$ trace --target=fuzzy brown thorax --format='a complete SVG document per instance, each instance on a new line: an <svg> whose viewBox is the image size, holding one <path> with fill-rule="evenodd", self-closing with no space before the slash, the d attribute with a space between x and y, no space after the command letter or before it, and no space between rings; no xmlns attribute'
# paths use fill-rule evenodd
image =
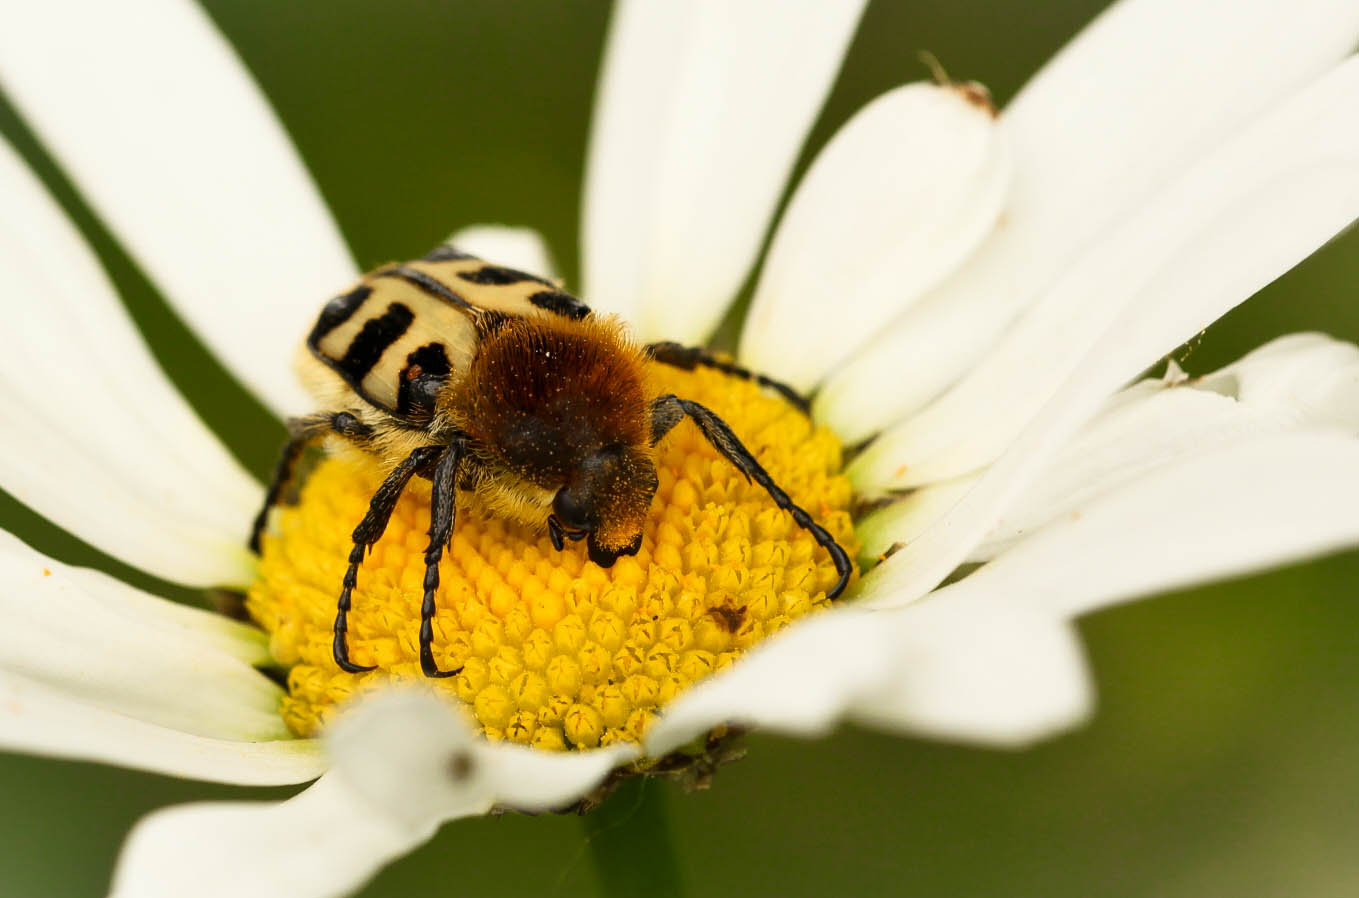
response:
<svg viewBox="0 0 1359 898"><path fill-rule="evenodd" d="M626 552L640 536L643 520L656 488L650 408L656 392L649 382L646 357L616 319L571 319L542 315L493 322L481 339L465 376L448 387L444 400L448 420L471 439L483 475L477 488L499 509L528 523L541 524L552 510L570 530L590 532L591 544L610 553Z"/></svg>

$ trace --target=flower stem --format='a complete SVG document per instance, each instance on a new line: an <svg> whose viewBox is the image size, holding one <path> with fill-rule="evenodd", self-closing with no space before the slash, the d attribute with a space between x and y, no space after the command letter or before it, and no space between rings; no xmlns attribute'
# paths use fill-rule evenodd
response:
<svg viewBox="0 0 1359 898"><path fill-rule="evenodd" d="M649 898L681 898L684 892L666 811L666 785L646 777L637 777L624 784L599 807L584 817L588 841L601 886L601 894L612 897L645 895Z"/></svg>

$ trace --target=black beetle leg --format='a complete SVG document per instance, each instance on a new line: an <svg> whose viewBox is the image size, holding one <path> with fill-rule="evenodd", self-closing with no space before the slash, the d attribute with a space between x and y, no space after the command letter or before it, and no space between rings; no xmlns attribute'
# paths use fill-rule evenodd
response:
<svg viewBox="0 0 1359 898"><path fill-rule="evenodd" d="M410 479L444 451L440 446L418 447L392 471L378 488L371 501L367 512L352 534L353 545L349 557L349 563L343 580L334 624L333 657L340 668L351 673L365 672L375 668L354 664L349 660L347 641L347 615L351 608L352 592L356 585L358 568L366 554L381 537L400 496Z"/></svg>

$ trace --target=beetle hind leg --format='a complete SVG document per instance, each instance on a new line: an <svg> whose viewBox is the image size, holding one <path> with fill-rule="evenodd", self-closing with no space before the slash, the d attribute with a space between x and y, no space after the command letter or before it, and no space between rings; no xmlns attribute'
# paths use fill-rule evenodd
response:
<svg viewBox="0 0 1359 898"><path fill-rule="evenodd" d="M294 477L298 463L307 447L328 433L336 433L356 443L362 444L372 437L372 430L349 411L311 415L288 420L289 439L285 444L276 463L262 506L253 522L248 545L252 552L260 553L262 535L268 520L269 513L279 502Z"/></svg>

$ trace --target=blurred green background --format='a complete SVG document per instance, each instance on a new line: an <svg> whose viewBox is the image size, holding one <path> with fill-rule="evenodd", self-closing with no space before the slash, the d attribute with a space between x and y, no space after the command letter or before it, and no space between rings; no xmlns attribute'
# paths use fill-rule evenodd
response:
<svg viewBox="0 0 1359 898"><path fill-rule="evenodd" d="M1359 606L1354 602L1359 553L1226 584L1170 595L1101 613L1080 623L1100 693L1098 716L1088 727L1021 754L971 750L852 729L814 743L755 735L748 760L723 770L710 792L688 795L653 783L646 801L667 806L684 890L693 895L1168 896L1359 895ZM210 0L206 7L259 79L300 148L362 266L417 255L461 225L487 221L530 224L546 232L567 275L576 273L577 212L589 107L609 7L605 2L362 0ZM162 804L206 798L282 796L289 792L237 790L64 762L0 755L0 893L9 896L101 895L122 837L135 818ZM893 85L925 77L916 51L933 50L956 78L983 80L1002 102L1104 3L1084 0L875 0L800 164L863 102ZM429 845L383 872L363 895L589 895L600 893L584 823L574 817L506 817L447 825ZM267 470L283 429L217 368L60 178L9 108L0 106L0 131L18 144L92 238L161 360L213 427L253 470ZM1311 328L1359 341L1359 233L1349 233L1211 329L1188 356L1190 371L1208 371L1278 333ZM96 565L156 587L0 496L0 524L59 558ZM615 802L594 847L628 841L634 795Z"/></svg>

